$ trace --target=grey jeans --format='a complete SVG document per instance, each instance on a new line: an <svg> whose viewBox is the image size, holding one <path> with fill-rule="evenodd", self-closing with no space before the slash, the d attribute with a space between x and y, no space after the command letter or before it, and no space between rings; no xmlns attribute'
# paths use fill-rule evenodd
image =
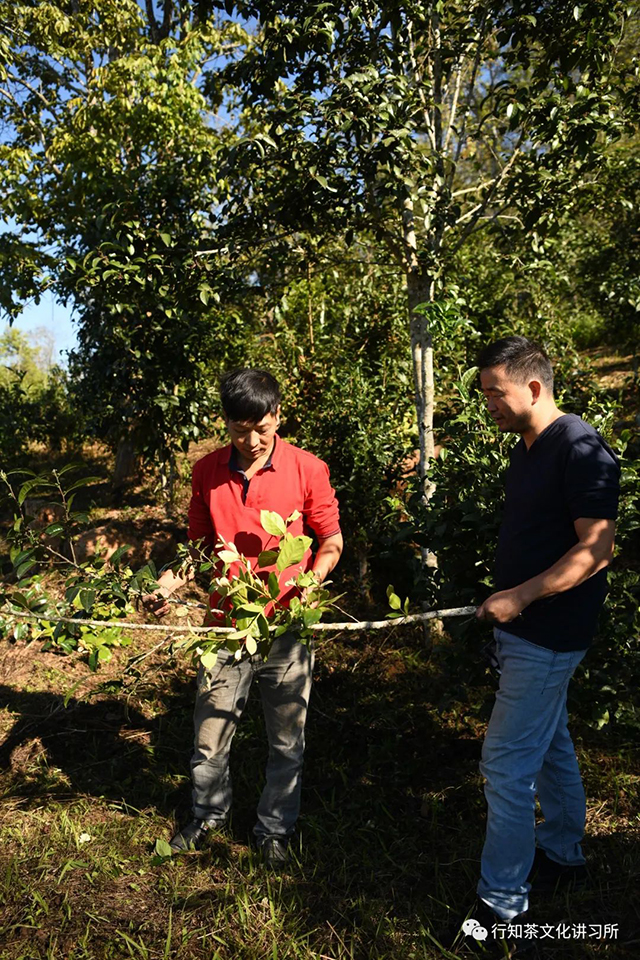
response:
<svg viewBox="0 0 640 960"><path fill-rule="evenodd" d="M275 639L267 662L257 655L241 662L235 661L231 653L223 648L212 671L200 671L194 717L195 733L194 752L191 763L194 816L200 819L225 821L232 803L232 789L229 771L229 755L232 739L245 706L254 676L258 681L269 745L265 785L259 802L254 833L259 840L269 836L288 836L292 833L299 813L304 745L304 731L312 682L313 650L289 633Z"/></svg>

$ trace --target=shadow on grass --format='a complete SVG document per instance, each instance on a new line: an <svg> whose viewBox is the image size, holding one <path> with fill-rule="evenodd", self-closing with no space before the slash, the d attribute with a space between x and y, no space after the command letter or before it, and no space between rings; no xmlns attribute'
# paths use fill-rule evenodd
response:
<svg viewBox="0 0 640 960"><path fill-rule="evenodd" d="M176 803L175 789L171 784L171 777L183 767L191 746L191 711L184 692L180 690L173 694L163 711L150 717L118 696L92 701L70 699L65 708L62 697L48 692L17 691L10 686L0 685L0 705L16 718L0 746L0 770L7 771L4 795L23 799L25 807L43 797L90 795L124 801L130 806L140 809L153 805L166 816Z"/></svg>
<svg viewBox="0 0 640 960"><path fill-rule="evenodd" d="M454 714L440 712L442 680L413 640L403 649L335 642L325 646L320 656L308 723L301 824L293 863L279 876L267 873L246 846L262 786L267 748L257 686L253 690L233 746L234 814L230 840L216 839L208 851L158 866L140 903L132 933L161 956L171 914L176 931L197 926L220 932L219 958L270 956L362 960L443 957L434 942L472 902L484 829L484 801L478 768L482 728L471 726L462 703ZM120 800L137 809L152 808L163 818L189 812L188 764L192 737L191 715L194 686L189 675L171 672L133 699L119 693L91 702L71 700L66 711L55 694L0 687L0 701L15 717L0 750L0 762L6 771L6 795L28 810L61 796ZM614 830L588 840L588 852L597 868L593 887L569 903L561 898L540 900L541 922L618 923L626 941L637 927L637 908L631 907L639 860L637 836ZM212 957L209 943L181 949L177 940L171 956ZM493 694L488 686L479 691L471 713L483 716ZM557 957L580 957L581 944L556 945ZM611 943L595 951L610 957L626 955ZM105 879L104 912L109 918L109 887ZM126 882L138 883L135 874L125 873ZM93 956L103 956L95 940Z"/></svg>

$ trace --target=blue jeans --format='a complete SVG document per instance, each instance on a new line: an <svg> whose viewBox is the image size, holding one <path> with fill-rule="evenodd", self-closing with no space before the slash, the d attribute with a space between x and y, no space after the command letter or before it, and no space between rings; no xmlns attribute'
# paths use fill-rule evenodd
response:
<svg viewBox="0 0 640 960"><path fill-rule="evenodd" d="M527 909L530 884L526 881L533 862L536 842L552 860L564 865L585 864L580 844L584 831L586 805L584 791L573 744L568 730L566 700L569 681L586 651L554 652L499 629L495 629L496 655L500 670L500 682L482 751L481 772L486 779L485 794L488 804L486 837L482 855L478 894L500 917L507 921ZM535 829L535 798L537 793L545 820Z"/></svg>
<svg viewBox="0 0 640 960"><path fill-rule="evenodd" d="M229 771L229 755L232 739L245 706L253 679L257 678L263 709L269 745L266 781L259 803L254 833L259 841L268 836L287 837L292 833L299 813L304 745L304 730L312 681L313 651L289 633L275 639L267 662L257 655L238 663L227 649L222 649L212 671L200 671L194 717L195 743L191 766L193 786L193 807L195 818L224 822L228 816L232 800L232 789Z"/></svg>

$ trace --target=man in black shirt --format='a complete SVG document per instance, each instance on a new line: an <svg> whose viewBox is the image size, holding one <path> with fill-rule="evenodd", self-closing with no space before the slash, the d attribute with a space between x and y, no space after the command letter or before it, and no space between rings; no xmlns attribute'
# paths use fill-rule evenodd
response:
<svg viewBox="0 0 640 960"><path fill-rule="evenodd" d="M483 748L481 767L488 806L487 828L478 893L486 918L508 923L528 909L529 878L535 860L540 880L578 880L585 871L580 842L584 832L585 798L575 752L567 727L566 695L570 679L592 640L606 591L606 568L612 556L619 487L619 466L613 451L588 423L557 408L553 397L553 369L542 348L523 337L512 336L485 347L478 360L482 388L491 415L501 431L521 434L513 450L506 480L506 500L496 559L496 591L477 609L477 616L496 624L494 632L500 683ZM537 793L545 820L535 828L535 797Z"/></svg>

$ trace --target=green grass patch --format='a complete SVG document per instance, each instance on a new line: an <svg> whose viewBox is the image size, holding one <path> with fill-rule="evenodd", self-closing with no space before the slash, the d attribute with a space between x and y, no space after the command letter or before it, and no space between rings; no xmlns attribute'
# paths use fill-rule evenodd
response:
<svg viewBox="0 0 640 960"><path fill-rule="evenodd" d="M158 664L131 690L99 685L105 676L96 675L63 707L63 697L88 668L51 654L33 656L14 679L6 670L0 688L0 784L2 789L0 871L1 960L136 958L195 958L201 960L407 960L448 956L437 943L473 899L483 838L485 808L478 766L483 728L494 695L490 682L462 693L442 671L442 660L425 652L420 630L382 638L334 640L320 645L309 719L302 816L293 861L280 876L264 870L249 840L268 750L256 688L234 743L232 766L235 794L233 824L202 853L166 859L156 856L156 839L167 838L189 811L189 762L194 684L191 668L182 663ZM636 893L640 876L640 775L636 743L613 743L605 733L584 728L577 738L590 808L586 848L592 874L588 890L571 898L532 899L532 918L540 923L619 924L618 940L564 941L548 954L560 958L635 957L640 939L640 910Z"/></svg>

